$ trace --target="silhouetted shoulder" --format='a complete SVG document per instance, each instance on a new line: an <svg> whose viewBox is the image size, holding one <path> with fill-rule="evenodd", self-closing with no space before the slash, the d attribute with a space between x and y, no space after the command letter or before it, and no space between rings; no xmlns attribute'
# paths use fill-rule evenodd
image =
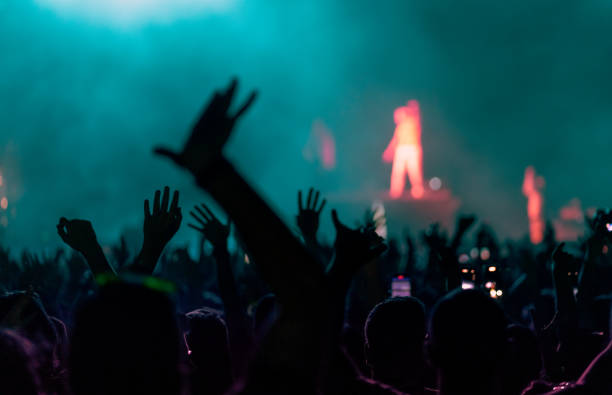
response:
<svg viewBox="0 0 612 395"><path fill-rule="evenodd" d="M589 394L585 386L578 384L566 382L558 384L552 384L547 382L541 381L535 381L521 393L524 395L583 395Z"/></svg>
<svg viewBox="0 0 612 395"><path fill-rule="evenodd" d="M410 395L399 391L389 386L375 381L364 377L360 377L355 383L354 387L352 392L356 394L373 395Z"/></svg>

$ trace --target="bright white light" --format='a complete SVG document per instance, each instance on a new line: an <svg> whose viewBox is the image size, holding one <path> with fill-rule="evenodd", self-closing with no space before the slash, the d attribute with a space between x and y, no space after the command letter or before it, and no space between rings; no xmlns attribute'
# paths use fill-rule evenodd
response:
<svg viewBox="0 0 612 395"><path fill-rule="evenodd" d="M500 295L501 297L503 293L502 290L498 290L497 289L496 294L499 298Z"/></svg>
<svg viewBox="0 0 612 395"><path fill-rule="evenodd" d="M374 201L371 207L371 210L373 214L373 220L376 226L375 232L384 239L387 239L387 235L388 233L385 215L385 209L383 203L380 201Z"/></svg>
<svg viewBox="0 0 612 395"><path fill-rule="evenodd" d="M474 284L470 282L464 281L462 283L462 289L474 289Z"/></svg>
<svg viewBox="0 0 612 395"><path fill-rule="evenodd" d="M40 6L52 9L62 16L78 17L88 19L95 22L126 26L151 22L171 22L176 19L193 16L201 12L221 12L229 10L238 0L35 0Z"/></svg>
<svg viewBox="0 0 612 395"><path fill-rule="evenodd" d="M430 188L434 191L436 191L440 189L442 185L442 181L438 177L434 177L430 179L429 184Z"/></svg>

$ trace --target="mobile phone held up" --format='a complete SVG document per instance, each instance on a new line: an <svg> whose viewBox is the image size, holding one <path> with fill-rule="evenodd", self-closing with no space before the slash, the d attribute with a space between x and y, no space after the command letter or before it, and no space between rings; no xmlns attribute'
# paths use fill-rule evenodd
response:
<svg viewBox="0 0 612 395"><path fill-rule="evenodd" d="M410 280L406 275L402 274L398 274L392 278L391 283L391 297L404 297L412 295L412 288Z"/></svg>

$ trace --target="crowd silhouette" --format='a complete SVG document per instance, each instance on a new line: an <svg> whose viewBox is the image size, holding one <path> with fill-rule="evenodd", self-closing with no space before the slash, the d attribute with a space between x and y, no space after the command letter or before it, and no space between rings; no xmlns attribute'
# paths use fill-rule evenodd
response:
<svg viewBox="0 0 612 395"><path fill-rule="evenodd" d="M435 223L418 238L405 234L406 254L400 254L398 240L384 241L376 232L376 221L370 217L355 229L344 224L336 210L330 210L336 236L333 246L321 243L317 235L321 215L328 215L325 199L318 190L299 191L296 221L299 234L291 230L222 153L236 123L256 101L255 91L234 111L238 84L235 79L224 89L214 93L181 149L155 148L155 152L191 174L198 186L212 197L225 212L220 216L203 203L190 209L188 226L203 237L197 262L184 248L165 248L184 222L179 193L166 187L144 202L143 246L132 258L123 242L106 252L99 244L91 221L60 217L56 231L72 252L59 251L53 255L23 254L16 260L5 245L0 250L0 393L5 394L381 394L501 395L526 394L612 394L612 344L610 340L610 294L612 290L610 254L612 216L602 209L587 218L587 234L572 247L556 243L550 227L543 242L535 246L527 240L499 242L491 228L480 224L471 243L464 235L478 223L474 216L459 216L452 238ZM412 282L412 296L390 297L390 281L400 272ZM235 238L239 247L228 249L229 238Z"/></svg>

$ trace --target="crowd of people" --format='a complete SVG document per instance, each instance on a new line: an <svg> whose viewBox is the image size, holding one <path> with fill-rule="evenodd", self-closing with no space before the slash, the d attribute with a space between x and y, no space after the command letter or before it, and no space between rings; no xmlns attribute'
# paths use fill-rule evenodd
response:
<svg viewBox="0 0 612 395"><path fill-rule="evenodd" d="M46 256L24 253L16 260L5 245L0 251L0 393L5 394L278 394L400 394L425 395L612 394L612 344L610 340L610 256L612 217L603 209L588 219L585 238L569 246L557 244L551 229L539 246L526 241L499 243L492 229L470 216L459 216L452 237L435 224L415 238L405 233L404 240L385 240L376 233L377 221L369 216L360 227L350 228L331 210L336 236L333 246L321 243L317 234L321 215L328 215L325 198L314 189L298 193L297 234L290 229L223 155L223 149L236 123L256 100L253 92L238 109L232 109L238 82L214 94L179 151L156 147L155 152L192 174L198 186L217 202L225 213L215 213L204 204L194 207L184 220L178 191L160 190L144 204L144 239L140 253L131 255L124 242L108 251L101 247L89 220L58 218L57 233L72 251ZM203 238L198 259L194 260L185 248L165 248L184 221ZM392 285L396 279L410 280L410 296L393 295ZM227 249L230 238L236 240L237 248ZM474 238L463 237L474 227Z"/></svg>

